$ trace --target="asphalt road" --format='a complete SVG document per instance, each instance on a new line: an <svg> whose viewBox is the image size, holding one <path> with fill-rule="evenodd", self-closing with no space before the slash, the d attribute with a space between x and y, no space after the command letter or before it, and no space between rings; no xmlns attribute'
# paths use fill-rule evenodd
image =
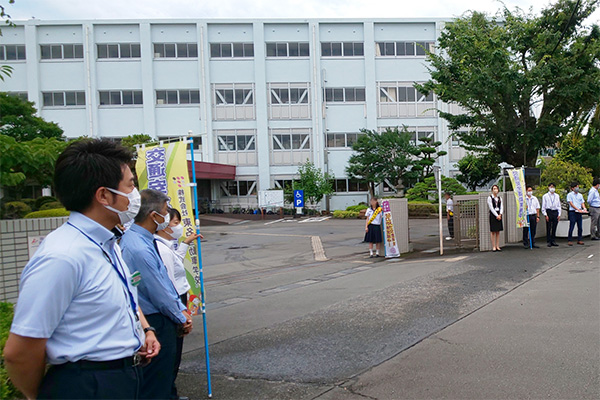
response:
<svg viewBox="0 0 600 400"><path fill-rule="evenodd" d="M321 395L325 398L363 398L361 385L356 390L353 385L374 368L381 368L427 341L433 335L481 313L501 299L554 269L588 253L598 257L598 246L546 248L526 250L519 246L508 247L501 253L469 253L419 259L413 256L392 261L365 257L366 246L361 243L364 221L327 220L318 222L247 223L240 225L207 228L203 248L208 304L207 313L214 393L217 398L314 398ZM199 398L204 395L204 352L200 319L196 318L194 332L187 338L179 383L181 393ZM376 398L402 398L429 397L416 386L407 397L386 387L374 386L368 396ZM320 236L328 261L315 262L311 236ZM600 308L586 303L593 325L600 313ZM586 282L599 283L597 268ZM591 393L600 394L596 383L592 382ZM435 355L428 358L435 367ZM460 391L457 396L439 396L449 398L460 398ZM452 379L452 370L445 373Z"/></svg>

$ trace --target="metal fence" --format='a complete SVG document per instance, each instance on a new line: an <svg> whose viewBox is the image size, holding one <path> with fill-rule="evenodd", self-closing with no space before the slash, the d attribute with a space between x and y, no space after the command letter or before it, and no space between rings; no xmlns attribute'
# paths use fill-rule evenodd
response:
<svg viewBox="0 0 600 400"><path fill-rule="evenodd" d="M454 197L454 239L458 248L479 248L479 195L461 195Z"/></svg>

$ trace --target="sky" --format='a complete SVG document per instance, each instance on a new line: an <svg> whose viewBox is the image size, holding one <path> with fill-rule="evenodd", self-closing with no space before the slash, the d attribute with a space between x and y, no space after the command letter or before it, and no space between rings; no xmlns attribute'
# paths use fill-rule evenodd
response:
<svg viewBox="0 0 600 400"><path fill-rule="evenodd" d="M418 1L396 0L211 0L50 0L16 0L14 4L7 4L9 0L0 0L0 4L5 4L7 13L15 20L23 20L33 18L44 20L103 19L158 19L181 18L360 18L417 18L428 17L449 18L458 16L469 10L476 10L493 14L505 4L510 10L517 6L525 10L531 9L536 13L549 4L550 0L506 0L502 2L495 0L430 0ZM590 21L600 22L600 9L590 17Z"/></svg>

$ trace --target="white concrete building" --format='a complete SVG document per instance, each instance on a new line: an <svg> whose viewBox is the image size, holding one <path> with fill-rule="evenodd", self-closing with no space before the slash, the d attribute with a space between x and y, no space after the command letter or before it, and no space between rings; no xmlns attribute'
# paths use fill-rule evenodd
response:
<svg viewBox="0 0 600 400"><path fill-rule="evenodd" d="M336 193L330 200L330 209L340 209L367 199L366 185L347 179L345 169L351 146L362 128L381 130L385 128L406 125L419 137L434 135L450 155L441 159L443 174L454 176L454 164L465 152L450 138L446 124L433 109L443 107L433 96L423 96L413 88L413 83L426 81L425 48L433 49L445 21L436 19L316 20L194 20L18 21L15 27L3 27L0 39L0 63L14 67L13 76L0 83L0 90L20 95L34 102L43 118L57 122L69 137L81 136L118 138L143 133L158 138L171 138L192 132L201 135L200 159L206 164L199 173L200 196L220 203L222 209L230 205L251 206L257 203L256 191L282 186L294 177L298 163L310 160L336 177ZM236 166L227 168L216 164Z"/></svg>

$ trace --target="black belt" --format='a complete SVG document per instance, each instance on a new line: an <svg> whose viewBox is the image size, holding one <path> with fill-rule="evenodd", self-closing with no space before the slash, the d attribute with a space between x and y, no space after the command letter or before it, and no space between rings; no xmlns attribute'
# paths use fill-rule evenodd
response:
<svg viewBox="0 0 600 400"><path fill-rule="evenodd" d="M76 362L69 362L62 364L53 366L56 368L75 368L85 370L108 370L121 369L133 367L140 365L140 358L137 354L133 356L127 357L115 360L105 361L100 361L80 360Z"/></svg>

